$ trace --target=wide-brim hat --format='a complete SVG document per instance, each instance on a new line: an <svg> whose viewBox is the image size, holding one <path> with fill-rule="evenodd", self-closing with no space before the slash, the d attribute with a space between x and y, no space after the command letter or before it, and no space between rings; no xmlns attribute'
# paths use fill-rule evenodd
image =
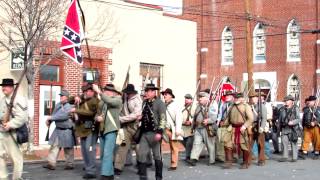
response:
<svg viewBox="0 0 320 180"><path fill-rule="evenodd" d="M16 85L14 82L14 80L10 78L4 78L6 79L2 79L2 84L1 82L0 86L12 86Z"/></svg>
<svg viewBox="0 0 320 180"><path fill-rule="evenodd" d="M307 101L313 101L317 100L317 97L315 96L309 96L307 99Z"/></svg>
<svg viewBox="0 0 320 180"><path fill-rule="evenodd" d="M259 93L255 92L254 92L248 96L251 98L255 97L259 97Z"/></svg>
<svg viewBox="0 0 320 180"><path fill-rule="evenodd" d="M237 98L243 98L244 97L243 93L239 92L240 93L235 93L234 97Z"/></svg>
<svg viewBox="0 0 320 180"><path fill-rule="evenodd" d="M198 96L201 97L205 97L209 98L210 97L209 93L205 92L200 92Z"/></svg>
<svg viewBox="0 0 320 180"><path fill-rule="evenodd" d="M120 94L122 93L118 90L119 89L115 87L114 84L106 84L106 85L103 89L103 90L108 91L116 92L116 93Z"/></svg>
<svg viewBox="0 0 320 180"><path fill-rule="evenodd" d="M175 96L172 91L172 89L168 88L166 89L164 89L166 90L161 92L162 95L167 94L169 94L173 97L171 98L175 98Z"/></svg>
<svg viewBox="0 0 320 180"><path fill-rule="evenodd" d="M82 88L82 92L84 92L88 90L93 90L92 84L91 83L87 83L89 84L82 86L81 90Z"/></svg>
<svg viewBox="0 0 320 180"><path fill-rule="evenodd" d="M187 94L183 97L186 99L193 99L192 95L191 94Z"/></svg>
<svg viewBox="0 0 320 180"><path fill-rule="evenodd" d="M261 96L266 97L268 97L266 96L268 95L263 92L261 92Z"/></svg>
<svg viewBox="0 0 320 180"><path fill-rule="evenodd" d="M287 101L292 100L290 101L295 101L295 98L291 95L287 95L289 96L285 96L283 101Z"/></svg>
<svg viewBox="0 0 320 180"><path fill-rule="evenodd" d="M62 90L59 94L60 96L64 96L69 97L70 95L70 93L66 90Z"/></svg>
<svg viewBox="0 0 320 180"><path fill-rule="evenodd" d="M137 94L137 90L136 92L135 87L133 84L128 84L126 88L122 90L123 93L130 94Z"/></svg>
<svg viewBox="0 0 320 180"><path fill-rule="evenodd" d="M154 85L156 84L147 84L144 89L144 91L153 90L159 90L159 88Z"/></svg>

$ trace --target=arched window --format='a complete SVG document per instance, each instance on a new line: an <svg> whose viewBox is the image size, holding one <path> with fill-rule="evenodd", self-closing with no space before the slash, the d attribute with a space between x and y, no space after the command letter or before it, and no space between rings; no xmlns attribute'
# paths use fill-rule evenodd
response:
<svg viewBox="0 0 320 180"><path fill-rule="evenodd" d="M295 99L298 105L300 102L300 97L301 91L300 82L298 78L295 74L293 74L288 78L287 87L287 95L292 95Z"/></svg>
<svg viewBox="0 0 320 180"><path fill-rule="evenodd" d="M266 44L265 31L263 25L260 23L258 23L255 27L253 33L253 62L256 63L265 63L266 61Z"/></svg>
<svg viewBox="0 0 320 180"><path fill-rule="evenodd" d="M229 26L225 27L222 33L221 50L221 61L222 65L232 65L233 63L233 36L230 28L228 27Z"/></svg>
<svg viewBox="0 0 320 180"><path fill-rule="evenodd" d="M290 21L287 28L287 61L300 61L301 54L300 53L300 27L297 23L295 19L294 19Z"/></svg>

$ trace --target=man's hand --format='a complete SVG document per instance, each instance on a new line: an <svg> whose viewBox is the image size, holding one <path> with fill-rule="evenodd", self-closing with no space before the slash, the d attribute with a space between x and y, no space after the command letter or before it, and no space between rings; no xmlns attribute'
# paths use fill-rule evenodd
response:
<svg viewBox="0 0 320 180"><path fill-rule="evenodd" d="M4 123L3 124L3 129L6 131L8 131L12 128L10 127L8 122Z"/></svg>
<svg viewBox="0 0 320 180"><path fill-rule="evenodd" d="M46 122L45 122L47 127L49 127L51 123L52 122L48 119L47 118Z"/></svg>
<svg viewBox="0 0 320 180"><path fill-rule="evenodd" d="M182 136L182 133L178 132L175 133L176 137L181 136Z"/></svg>
<svg viewBox="0 0 320 180"><path fill-rule="evenodd" d="M293 126L293 124L294 126L293 121L289 121L288 124L289 126Z"/></svg>
<svg viewBox="0 0 320 180"><path fill-rule="evenodd" d="M312 128L313 127L315 126L315 122L312 121L311 124Z"/></svg>
<svg viewBox="0 0 320 180"><path fill-rule="evenodd" d="M260 134L264 132L264 130L261 126L259 129L259 132Z"/></svg>
<svg viewBox="0 0 320 180"><path fill-rule="evenodd" d="M76 112L76 108L71 108L69 112L70 113L75 113Z"/></svg>
<svg viewBox="0 0 320 180"><path fill-rule="evenodd" d="M75 104L77 104L77 105L81 103L81 98L78 96L77 96L73 99L75 100Z"/></svg>
<svg viewBox="0 0 320 180"><path fill-rule="evenodd" d="M203 123L205 126L209 124L208 123L209 119L207 119L209 118L205 119L204 118Z"/></svg>
<svg viewBox="0 0 320 180"><path fill-rule="evenodd" d="M240 128L241 133L244 133L246 129L246 126L242 125L241 130Z"/></svg>
<svg viewBox="0 0 320 180"><path fill-rule="evenodd" d="M93 84L92 83L92 87L95 92L99 94L101 93L101 91L98 86L99 85Z"/></svg>
<svg viewBox="0 0 320 180"><path fill-rule="evenodd" d="M188 120L184 122L184 125L189 126L192 124L190 120Z"/></svg>
<svg viewBox="0 0 320 180"><path fill-rule="evenodd" d="M137 115L136 117L137 121L140 121L142 119L142 115Z"/></svg>
<svg viewBox="0 0 320 180"><path fill-rule="evenodd" d="M100 122L104 122L102 121L104 120L102 116L97 116L96 119L96 121L100 123Z"/></svg>

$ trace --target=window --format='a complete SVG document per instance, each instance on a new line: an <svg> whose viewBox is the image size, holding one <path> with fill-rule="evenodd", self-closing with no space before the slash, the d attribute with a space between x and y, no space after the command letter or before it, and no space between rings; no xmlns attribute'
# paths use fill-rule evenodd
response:
<svg viewBox="0 0 320 180"><path fill-rule="evenodd" d="M141 91L143 91L145 85L149 83L155 84L155 85L161 89L163 85L163 65L161 64L155 64L140 62L140 74L142 82L141 87ZM159 93L158 94L159 96Z"/></svg>
<svg viewBox="0 0 320 180"><path fill-rule="evenodd" d="M287 95L292 95L295 99L298 105L300 102L300 82L298 78L295 74L293 74L288 78L287 87Z"/></svg>
<svg viewBox="0 0 320 180"><path fill-rule="evenodd" d="M83 82L93 83L95 82L99 82L99 73L98 69L92 68L84 68L83 71Z"/></svg>
<svg viewBox="0 0 320 180"><path fill-rule="evenodd" d="M229 27L225 27L222 33L221 50L221 55L222 65L232 65L233 63L233 36L230 28Z"/></svg>
<svg viewBox="0 0 320 180"><path fill-rule="evenodd" d="M265 31L263 25L260 23L258 23L254 29L253 34L253 62L256 63L265 63L266 61L266 44Z"/></svg>
<svg viewBox="0 0 320 180"><path fill-rule="evenodd" d="M290 21L287 28L287 61L300 61L300 32L299 34L300 28L295 19L294 19Z"/></svg>
<svg viewBox="0 0 320 180"><path fill-rule="evenodd" d="M40 68L40 80L45 81L55 82L59 82L59 77L60 79L59 74L60 74L59 71L60 71L59 66L51 65L41 65Z"/></svg>

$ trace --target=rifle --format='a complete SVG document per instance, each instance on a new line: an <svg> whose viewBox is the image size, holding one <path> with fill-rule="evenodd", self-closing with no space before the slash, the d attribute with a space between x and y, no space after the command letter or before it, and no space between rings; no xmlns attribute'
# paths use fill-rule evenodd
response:
<svg viewBox="0 0 320 180"><path fill-rule="evenodd" d="M50 88L50 93L49 108L49 113L51 117L52 114L52 86L53 86L51 81ZM45 141L49 141L49 134L51 122L50 120L49 123L45 139Z"/></svg>
<svg viewBox="0 0 320 180"><path fill-rule="evenodd" d="M193 100L190 107L190 110L192 110L193 105L195 101L196 96L200 85L201 79L206 79L207 77L207 75L205 74L201 74L199 78L197 83L195 92L193 96Z"/></svg>
<svg viewBox="0 0 320 180"><path fill-rule="evenodd" d="M248 90L248 92L246 94L245 98L245 102L249 101L248 100L249 95L253 87L254 90L254 86L255 82L253 80L253 82ZM245 92L245 89L244 90Z"/></svg>
<svg viewBox="0 0 320 180"><path fill-rule="evenodd" d="M269 91L265 99L265 101L266 103L268 99L270 96L272 88L273 89L275 82L274 80ZM260 85L259 86L260 88Z"/></svg>
<svg viewBox="0 0 320 180"><path fill-rule="evenodd" d="M316 98L316 102L313 108L312 116L312 120L313 122L315 118L315 122L316 121L318 126L320 126L319 122L317 122L316 118L315 113L319 104L319 100L320 92L319 86L317 90L316 96L317 100Z"/></svg>
<svg viewBox="0 0 320 180"><path fill-rule="evenodd" d="M258 120L257 118L258 122L258 128L257 126L258 133L261 126L262 120L262 104L261 91L261 87L259 82L259 86L258 99L258 114L257 116Z"/></svg>

